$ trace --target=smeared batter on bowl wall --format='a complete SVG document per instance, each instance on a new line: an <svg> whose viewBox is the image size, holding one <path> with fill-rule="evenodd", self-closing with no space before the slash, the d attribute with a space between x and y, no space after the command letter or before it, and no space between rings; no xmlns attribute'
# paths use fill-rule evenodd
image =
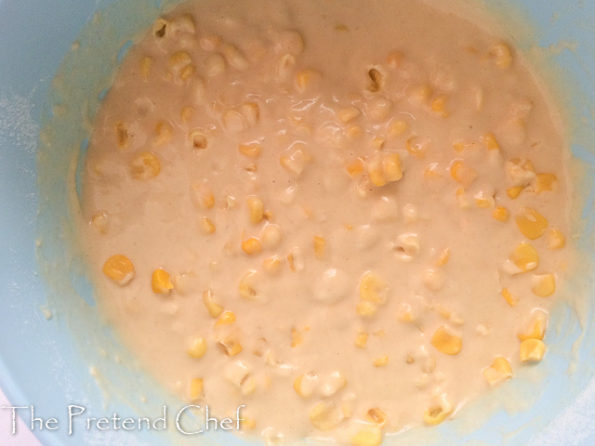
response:
<svg viewBox="0 0 595 446"><path fill-rule="evenodd" d="M90 267L95 274L102 306L129 346L159 380L187 401L205 401L221 416L233 415L239 404L246 404L244 428L269 438L331 436L360 445L379 444L383 436L422 423L433 426L451 417L464 402L512 377L517 369L544 357L548 310L566 270L567 190L565 171L566 149L559 125L514 48L470 23L414 2L255 2L190 2L157 20L144 39L130 50L96 118L86 164L83 205L89 225L84 228Z"/></svg>

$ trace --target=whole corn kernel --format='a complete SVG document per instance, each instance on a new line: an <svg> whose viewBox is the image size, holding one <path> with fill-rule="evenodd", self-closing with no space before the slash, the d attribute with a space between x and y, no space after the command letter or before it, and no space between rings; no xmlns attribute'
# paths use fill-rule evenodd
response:
<svg viewBox="0 0 595 446"><path fill-rule="evenodd" d="M294 380L293 387L295 391L300 397L304 398L308 398L313 395L318 385L319 377L314 373L309 372L299 376Z"/></svg>
<svg viewBox="0 0 595 446"><path fill-rule="evenodd" d="M450 168L450 174L453 179L461 184L466 187L467 187L473 183L477 177L477 172L472 168L466 165L463 160L456 160L451 163Z"/></svg>
<svg viewBox="0 0 595 446"><path fill-rule="evenodd" d="M326 249L326 241L324 237L320 236L314 236L313 241L313 246L316 259L320 259L324 258L325 253Z"/></svg>
<svg viewBox="0 0 595 446"><path fill-rule="evenodd" d="M446 97L442 96L441 96L434 98L431 102L430 106L433 112L442 117L446 117L449 115L446 109Z"/></svg>
<svg viewBox="0 0 595 446"><path fill-rule="evenodd" d="M367 411L366 416L367 420L377 425L382 426L386 424L387 418L386 413L379 408L372 408Z"/></svg>
<svg viewBox="0 0 595 446"><path fill-rule="evenodd" d="M173 133L173 127L167 121L161 121L156 124L155 129L155 133L154 146L160 146L165 144L171 140Z"/></svg>
<svg viewBox="0 0 595 446"><path fill-rule="evenodd" d="M264 226L261 232L260 238L263 248L268 249L272 249L277 248L280 244L282 240L282 232L280 226L276 224L269 223Z"/></svg>
<svg viewBox="0 0 595 446"><path fill-rule="evenodd" d="M519 301L518 297L514 296L507 288L503 288L501 291L501 295L510 306L513 307L517 305Z"/></svg>
<svg viewBox="0 0 595 446"><path fill-rule="evenodd" d="M194 402L203 396L204 390L204 382L202 378L193 378L190 382L189 396L191 401Z"/></svg>
<svg viewBox="0 0 595 446"><path fill-rule="evenodd" d="M193 107L189 106L184 106L181 110L180 115L182 122L187 123L191 120L194 115L195 111Z"/></svg>
<svg viewBox="0 0 595 446"><path fill-rule="evenodd" d="M357 158L354 160L349 162L346 166L346 170L350 177L355 178L362 174L364 170L364 165L363 161L359 158Z"/></svg>
<svg viewBox="0 0 595 446"><path fill-rule="evenodd" d="M376 304L373 302L367 301L361 300L363 301L358 302L356 306L356 313L361 316L366 317L370 317L374 316L377 312L378 309Z"/></svg>
<svg viewBox="0 0 595 446"><path fill-rule="evenodd" d="M366 347L369 335L365 332L358 332L355 339L355 346L362 349Z"/></svg>
<svg viewBox="0 0 595 446"><path fill-rule="evenodd" d="M260 279L260 273L255 270L249 270L241 277L238 288L240 296L245 299L252 300L256 300L259 298L259 294L257 290L257 284Z"/></svg>
<svg viewBox="0 0 595 446"><path fill-rule="evenodd" d="M212 318L216 318L220 316L223 311L223 307L215 302L213 295L212 290L208 289L203 292L203 303L209 314Z"/></svg>
<svg viewBox="0 0 595 446"><path fill-rule="evenodd" d="M109 214L105 211L97 211L91 218L90 223L99 233L103 234L107 233L109 225Z"/></svg>
<svg viewBox="0 0 595 446"><path fill-rule="evenodd" d="M382 159L382 170L385 178L387 182L391 183L392 182L398 181L403 177L403 173L401 165L400 156L396 153L386 153Z"/></svg>
<svg viewBox="0 0 595 446"><path fill-rule="evenodd" d="M539 310L533 312L529 321L523 329L524 330L518 332L517 336L520 341L523 341L527 339L536 339L543 340L545 335L545 331L547 326L547 315L543 310Z"/></svg>
<svg viewBox="0 0 595 446"><path fill-rule="evenodd" d="M202 217L201 217L199 221L199 225L201 230L204 234L212 234L216 232L216 226L208 217L204 216Z"/></svg>
<svg viewBox="0 0 595 446"><path fill-rule="evenodd" d="M493 133L486 133L482 138L482 142L488 150L499 150L500 146L497 141Z"/></svg>
<svg viewBox="0 0 595 446"><path fill-rule="evenodd" d="M216 322L216 326L228 325L232 324L236 322L236 316L234 312L230 311L224 311L219 317Z"/></svg>
<svg viewBox="0 0 595 446"><path fill-rule="evenodd" d="M240 108L241 113L245 117L246 121L249 126L253 126L257 124L260 118L260 108L258 104L254 102L247 102L242 104Z"/></svg>
<svg viewBox="0 0 595 446"><path fill-rule="evenodd" d="M415 136L411 136L413 137L408 138L406 142L406 148L409 153L415 157L420 159L424 158L427 151L427 141L422 140Z"/></svg>
<svg viewBox="0 0 595 446"><path fill-rule="evenodd" d="M347 385L347 380L343 374L339 371L333 371L327 376L323 378L320 387L320 394L324 397L330 397L336 394L341 390Z"/></svg>
<svg viewBox="0 0 595 446"><path fill-rule="evenodd" d="M492 213L493 218L501 222L505 222L508 221L509 217L509 212L507 208L500 206L494 209Z"/></svg>
<svg viewBox="0 0 595 446"><path fill-rule="evenodd" d="M263 219L264 213L264 205L261 199L255 196L251 196L247 198L247 202L249 213L249 219L252 224L256 224L260 223Z"/></svg>
<svg viewBox="0 0 595 446"><path fill-rule="evenodd" d="M381 304L386 301L388 289L386 282L379 276L371 271L367 271L361 276L359 287L359 293L361 301L366 301L377 304Z"/></svg>
<svg viewBox="0 0 595 446"><path fill-rule="evenodd" d="M526 242L523 242L518 245L510 255L510 259L518 269L522 272L527 272L533 270L537 268L539 264L539 257L537 252L534 247L530 244Z"/></svg>
<svg viewBox="0 0 595 446"><path fill-rule="evenodd" d="M528 208L523 208L520 214L516 216L515 221L520 231L523 235L531 240L535 240L543 235L548 226L548 221L544 216L534 209L526 207Z"/></svg>
<svg viewBox="0 0 595 446"><path fill-rule="evenodd" d="M355 107L352 106L340 109L337 113L337 115L342 122L345 123L351 121L356 118L361 114L360 110Z"/></svg>
<svg viewBox="0 0 595 446"><path fill-rule="evenodd" d="M495 358L490 366L485 368L483 372L484 377L490 386L494 386L512 377L512 368L509 361L505 358L500 356Z"/></svg>
<svg viewBox="0 0 595 446"><path fill-rule="evenodd" d="M337 427L343 420L344 416L340 408L332 402L322 401L312 407L309 412L309 418L313 426L317 429L323 431L331 430Z"/></svg>
<svg viewBox="0 0 595 446"><path fill-rule="evenodd" d="M520 360L525 363L536 362L541 361L544 355L546 349L545 344L542 340L530 338L529 339L523 340L520 345Z"/></svg>
<svg viewBox="0 0 595 446"><path fill-rule="evenodd" d="M174 287L174 286L171 280L170 274L166 271L160 268L153 271L152 277L151 284L153 292L157 294L168 294Z"/></svg>
<svg viewBox="0 0 595 446"><path fill-rule="evenodd" d="M452 412L454 408L448 401L444 395L438 403L433 405L424 412L423 421L428 425L436 425L442 423Z"/></svg>
<svg viewBox="0 0 595 446"><path fill-rule="evenodd" d="M496 66L501 69L508 69L512 64L513 59L512 52L510 48L507 44L501 42L496 44L490 49L489 54L493 59Z"/></svg>
<svg viewBox="0 0 595 446"><path fill-rule="evenodd" d="M516 199L521 193L525 188L525 186L515 186L508 188L506 191L507 196L512 199Z"/></svg>
<svg viewBox="0 0 595 446"><path fill-rule="evenodd" d="M546 245L548 249L560 249L564 247L566 242L565 238L560 229L550 228L546 235L547 243Z"/></svg>
<svg viewBox="0 0 595 446"><path fill-rule="evenodd" d="M319 82L321 78L321 74L317 71L312 69L306 69L299 71L296 75L296 85L298 90L302 92L314 85L315 83Z"/></svg>
<svg viewBox="0 0 595 446"><path fill-rule="evenodd" d="M312 160L311 156L304 145L300 143L296 143L289 152L282 155L280 159L280 164L289 172L297 176L301 175L305 168Z"/></svg>
<svg viewBox="0 0 595 446"><path fill-rule="evenodd" d="M431 340L431 344L439 351L445 354L450 355L457 355L461 351L462 347L462 338L459 336L453 333L444 326L440 326L434 333Z"/></svg>
<svg viewBox="0 0 595 446"><path fill-rule="evenodd" d="M120 254L116 254L107 259L103 266L102 270L105 275L120 286L123 286L129 283L135 276L135 269L133 264L129 258Z"/></svg>
<svg viewBox="0 0 595 446"><path fill-rule="evenodd" d="M196 359L200 359L206 354L207 348L207 343L204 337L199 336L192 339L187 350L187 354L191 357Z"/></svg>
<svg viewBox="0 0 595 446"><path fill-rule="evenodd" d="M148 180L156 177L161 172L161 164L158 158L150 152L143 152L131 161L130 168L131 175L134 179L141 180Z"/></svg>
<svg viewBox="0 0 595 446"><path fill-rule="evenodd" d="M388 355L385 355L378 357L373 360L373 366L376 367L383 367L387 365L388 365L389 359Z"/></svg>
<svg viewBox="0 0 595 446"><path fill-rule="evenodd" d="M541 274L539 275L534 275L532 279L533 284L532 288L532 292L536 295L540 297L547 297L552 295L556 291L555 276L552 274Z"/></svg>
<svg viewBox="0 0 595 446"><path fill-rule="evenodd" d="M545 191L549 191L553 190L554 186L557 181L557 177L553 174L549 173L541 173L536 175L533 187L536 193L540 193Z"/></svg>
<svg viewBox="0 0 595 446"><path fill-rule="evenodd" d="M259 157L262 150L262 146L260 144L256 143L251 143L247 144L240 144L239 147L239 152L243 155L250 158L257 158Z"/></svg>
<svg viewBox="0 0 595 446"><path fill-rule="evenodd" d="M407 131L408 127L408 126L407 122L400 120L394 120L389 123L388 129L387 136L392 139L398 137L402 135Z"/></svg>
<svg viewBox="0 0 595 446"><path fill-rule="evenodd" d="M219 341L218 344L219 348L228 356L232 357L237 355L242 352L243 348L239 341L233 337L229 337Z"/></svg>
<svg viewBox="0 0 595 446"><path fill-rule="evenodd" d="M352 446L380 446L383 440L383 436L382 431L378 426L367 426L362 428L351 438L351 442Z"/></svg>
<svg viewBox="0 0 595 446"><path fill-rule="evenodd" d="M205 150L208 146L208 141L207 137L203 131L198 129L192 130L189 135L189 138L192 148L198 150Z"/></svg>
<svg viewBox="0 0 595 446"><path fill-rule="evenodd" d="M205 209L210 209L214 207L215 203L215 198L208 184L200 182L202 183L195 183L192 187L193 196L195 204L200 208Z"/></svg>
<svg viewBox="0 0 595 446"><path fill-rule="evenodd" d="M262 250L262 245L259 238L255 237L250 237L250 238L243 240L241 244L241 247L244 252L249 255L254 255L260 253Z"/></svg>
<svg viewBox="0 0 595 446"><path fill-rule="evenodd" d="M275 274L279 272L281 268L282 264L282 260L280 256L276 255L270 257L265 259L263 262L263 267L264 271L270 274Z"/></svg>

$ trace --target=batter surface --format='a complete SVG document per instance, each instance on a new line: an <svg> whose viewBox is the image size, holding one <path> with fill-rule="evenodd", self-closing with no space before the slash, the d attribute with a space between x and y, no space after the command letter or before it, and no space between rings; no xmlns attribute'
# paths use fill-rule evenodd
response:
<svg viewBox="0 0 595 446"><path fill-rule="evenodd" d="M452 416L465 401L512 377L520 367L543 358L548 311L565 268L567 222L566 149L557 120L519 55L510 45L472 23L416 1L206 0L186 2L162 17L128 53L97 115L86 162L83 208L90 225L81 229L101 306L126 343L157 379L186 401L205 402L220 416L234 416L238 404L245 404L243 429L263 435L272 442L288 437L327 436L358 445L378 446L384 435L423 423L435 425Z"/></svg>

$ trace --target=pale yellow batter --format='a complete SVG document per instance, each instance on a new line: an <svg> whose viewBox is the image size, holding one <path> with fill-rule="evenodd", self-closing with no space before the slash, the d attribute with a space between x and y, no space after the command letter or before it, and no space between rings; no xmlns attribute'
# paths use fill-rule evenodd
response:
<svg viewBox="0 0 595 446"><path fill-rule="evenodd" d="M452 416L465 401L512 377L524 363L540 361L547 347L542 341L551 304L565 267L567 222L566 148L556 119L521 58L510 45L465 20L415 1L208 0L187 2L164 16L129 52L97 116L87 158L83 206L90 223L83 235L101 306L132 351L163 384L185 400L205 402L220 416L234 415L238 404L245 404L243 429L274 439L327 435L360 446L377 446L385 435L422 423L434 425Z"/></svg>

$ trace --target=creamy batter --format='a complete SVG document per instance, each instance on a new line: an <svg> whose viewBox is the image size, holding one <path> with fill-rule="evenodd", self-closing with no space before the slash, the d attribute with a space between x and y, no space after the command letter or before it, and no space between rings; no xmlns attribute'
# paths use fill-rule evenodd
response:
<svg viewBox="0 0 595 446"><path fill-rule="evenodd" d="M90 224L82 231L101 306L132 351L159 381L186 401L205 402L220 416L234 416L238 404L245 404L243 429L273 441L304 436L330 437L359 446L380 444L383 436L418 424L435 425L451 417L464 402L512 377L519 368L543 358L548 312L566 267L567 189L564 169L566 149L556 117L518 54L511 45L472 23L422 3L396 0L356 1L188 1L162 17L128 53L97 116L86 163L83 208Z"/></svg>

